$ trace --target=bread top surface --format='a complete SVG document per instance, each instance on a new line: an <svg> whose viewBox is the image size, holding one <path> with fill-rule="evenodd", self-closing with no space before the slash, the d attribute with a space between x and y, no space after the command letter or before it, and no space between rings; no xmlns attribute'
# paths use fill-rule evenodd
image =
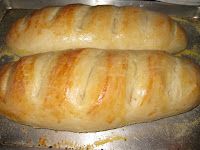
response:
<svg viewBox="0 0 200 150"><path fill-rule="evenodd" d="M31 15L20 19L15 22L7 34L6 41L7 45L16 53L20 55L27 55L50 51L56 51L69 49L84 48L114 49L119 50L161 50L174 53L184 49L187 45L187 37L185 32L182 27L166 15L156 12L129 6L120 7L112 6L93 6L81 5L75 4L77 5L68 5L64 7L50 7L37 10Z"/></svg>
<svg viewBox="0 0 200 150"><path fill-rule="evenodd" d="M19 61L5 65L0 70L0 114L21 123L43 128L48 128L58 130L65 130L77 132L96 131L111 129L134 123L146 122L188 111L198 105L200 101L200 71L199 66L193 64L188 61L174 57L162 52L115 51L109 51L90 49L80 50L46 53L21 58Z"/></svg>

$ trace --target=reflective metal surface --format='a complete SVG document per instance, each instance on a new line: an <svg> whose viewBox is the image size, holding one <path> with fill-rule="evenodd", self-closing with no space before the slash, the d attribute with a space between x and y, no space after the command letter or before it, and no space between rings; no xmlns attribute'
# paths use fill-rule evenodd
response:
<svg viewBox="0 0 200 150"><path fill-rule="evenodd" d="M197 16L196 12L197 14L198 12L198 17L200 13L198 10L199 8L195 6L191 6L175 5L167 3L162 3L153 1L149 1L129 0L34 0L34 2L31 0L2 0L7 9L37 9L48 6L60 6L68 4L79 3L90 5L114 5L118 6L133 5L139 7L144 7L149 9L158 11L172 15L180 16L189 17Z"/></svg>
<svg viewBox="0 0 200 150"><path fill-rule="evenodd" d="M176 4L187 5L200 5L200 1L198 0L161 0L159 1L170 3Z"/></svg>
<svg viewBox="0 0 200 150"><path fill-rule="evenodd" d="M163 150L168 149L172 150L183 149L200 149L200 106L190 111L180 115L167 118L148 123L137 124L116 129L101 132L83 133L75 133L63 131L56 131L45 129L35 129L29 126L21 125L8 120L4 117L0 117L0 149L20 149L18 150L28 149L32 150L38 148L48 148L55 149L59 148L87 149L129 149L140 150L146 149L150 150L161 149ZM93 5L100 4L131 5L143 7L150 9L161 11L173 16L173 18L179 22L186 30L190 40L187 50L184 51L178 55L182 57L187 57L191 58L196 62L200 64L200 19L194 19L200 17L198 7L188 6L181 7L176 5L170 5L161 3L142 1L144 2L132 1L97 1L99 0L91 1L79 1L74 2L82 2ZM0 64L10 61L17 57L9 53L9 50L5 47L4 40L5 35L11 24L13 22L18 18L32 12L32 9L39 8L48 5L63 5L70 2L62 0L42 0L33 2L28 0L20 0L16 1L12 0L8 1L0 1L0 43L1 53Z"/></svg>

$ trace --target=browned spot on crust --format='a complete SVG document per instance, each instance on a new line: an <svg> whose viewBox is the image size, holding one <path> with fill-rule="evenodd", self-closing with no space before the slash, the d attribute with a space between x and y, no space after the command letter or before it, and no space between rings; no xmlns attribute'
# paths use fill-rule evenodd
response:
<svg viewBox="0 0 200 150"><path fill-rule="evenodd" d="M106 93L108 86L109 77L107 75L104 86L103 87L102 91L101 91L97 101L99 105L100 104L101 104Z"/></svg>
<svg viewBox="0 0 200 150"><path fill-rule="evenodd" d="M56 28L57 29L53 29L51 30L55 33L53 34L60 35L68 33L66 32L70 32L74 29L73 28L75 21L75 17L76 19L75 15L77 11L77 9L81 6L77 5L68 5L64 7L59 11L59 12L57 16L55 18L52 24L52 28ZM68 25L64 27L66 28L63 28L63 24L67 24Z"/></svg>
<svg viewBox="0 0 200 150"><path fill-rule="evenodd" d="M44 99L43 108L50 111L53 106L55 108L50 112L58 121L59 123L65 113L62 112L67 110L64 109L67 109L69 115L75 113L73 108L73 104L70 101L70 97L66 94L68 90L69 92L72 85L71 77L73 80L73 76L72 78L71 75L75 67L79 60L79 57L82 51L83 50L79 50L75 51L69 51L65 52L59 57L58 57L56 65L52 68L52 72L50 73L48 85L48 90L46 94ZM59 81L58 79L59 77Z"/></svg>
<svg viewBox="0 0 200 150"><path fill-rule="evenodd" d="M163 26L164 23L166 23L166 21L162 19L157 19L155 23L155 25L159 27L159 26Z"/></svg>
<svg viewBox="0 0 200 150"><path fill-rule="evenodd" d="M25 119L25 120L30 117L30 116L33 111L34 107L29 99L27 99L26 93L26 89L25 87L30 85L31 84L34 70L34 65L33 67L36 57L31 56L33 57L25 57L21 59L17 62L16 61L14 71L10 79L9 84L6 95L5 96L5 102L7 107L4 110L9 112L9 115L8 116L15 119L16 118L18 119L16 120L21 120L21 118Z"/></svg>
<svg viewBox="0 0 200 150"><path fill-rule="evenodd" d="M107 123L111 124L114 120L116 116L112 115L109 115L106 119Z"/></svg>
<svg viewBox="0 0 200 150"><path fill-rule="evenodd" d="M146 94L143 99L141 104L139 105L141 106L145 104L146 104L147 107L147 104L154 104L159 105L159 108L152 108L155 109L159 109L159 111L165 111L167 106L168 106L166 99L166 94L165 96L167 77L165 76L167 76L165 72L166 68L165 70L161 65L166 63L162 53L158 53L157 55L150 55L148 58L149 77L149 80L148 85L146 89ZM153 112L149 114L149 116L154 115L152 114L156 113L156 110L153 111Z"/></svg>
<svg viewBox="0 0 200 150"><path fill-rule="evenodd" d="M18 31L19 26L22 20L22 18L18 20L14 23L13 24L11 27L11 28L8 33L6 39L7 45L9 42L13 42L17 40L20 35L20 33Z"/></svg>
<svg viewBox="0 0 200 150"><path fill-rule="evenodd" d="M12 97L26 97L25 92L25 86L30 84L31 80L32 81L34 69L34 64L37 57L36 56L34 57L25 57L21 59L17 62L15 64L16 66L13 73L11 81L12 82L9 90L9 95L14 96ZM19 102L21 101L20 98L18 98ZM23 95L25 96L22 96Z"/></svg>
<svg viewBox="0 0 200 150"><path fill-rule="evenodd" d="M111 53L110 52L107 56L106 71L106 78L104 79L102 87L96 102L90 107L88 112L86 113L92 118L99 117L97 116L102 116L106 122L110 124L117 119L121 121L123 121L125 110L125 102L123 98L122 98L126 92L126 88L123 87L126 87L125 82L126 78L125 74L127 70L126 70L128 63L127 58L125 55L120 61L120 65L114 62L115 57L119 54L115 55ZM117 97L115 93L111 93L108 91L114 91L116 92L118 96ZM119 71L120 75L116 75L116 70ZM120 105L121 110L117 109L119 105ZM121 86L122 84L123 82L123 86Z"/></svg>
<svg viewBox="0 0 200 150"><path fill-rule="evenodd" d="M146 93L141 103L140 104L141 107L145 102L149 102L152 92L153 80L154 71L153 66L154 66L153 63L153 58L152 57L154 56L150 55L148 57L148 61L149 75L149 80L148 85L146 89Z"/></svg>
<svg viewBox="0 0 200 150"><path fill-rule="evenodd" d="M133 28L138 26L136 25L138 20L137 17L138 17L140 12L141 12L141 9L130 7L125 7L121 10L123 10L122 13L122 18L121 16L122 20L121 27L121 32L123 32L127 34L127 33L131 31L128 30L130 27L131 26L129 25L134 26L130 28ZM134 19L135 23L134 21L134 25L133 22L130 20L133 20ZM135 15L130 15L130 14L134 14Z"/></svg>
<svg viewBox="0 0 200 150"><path fill-rule="evenodd" d="M10 66L13 64L9 63L7 64L6 64L2 67L0 69L0 85L2 85L5 79L5 76L7 72L10 68ZM1 88L0 93L0 101L4 101L5 99L4 98L5 94L4 90L3 92Z"/></svg>
<svg viewBox="0 0 200 150"><path fill-rule="evenodd" d="M148 116L153 116L156 112L157 111L153 111L149 113Z"/></svg>
<svg viewBox="0 0 200 150"><path fill-rule="evenodd" d="M97 101L98 102L91 106L91 107L88 112L88 114L95 115L93 114L97 113L97 108L100 107L103 102L103 100L106 94L110 78L109 79L109 75L108 75L110 70L112 66L111 61L112 61L112 57L111 55L113 54L109 53L107 57L106 69L107 73L106 71L106 77L104 81L103 80L104 84L100 93L99 94Z"/></svg>

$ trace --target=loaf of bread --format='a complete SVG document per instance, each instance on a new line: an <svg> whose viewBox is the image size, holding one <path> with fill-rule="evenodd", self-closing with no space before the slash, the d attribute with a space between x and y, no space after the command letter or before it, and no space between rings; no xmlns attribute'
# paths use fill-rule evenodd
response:
<svg viewBox="0 0 200 150"><path fill-rule="evenodd" d="M68 5L64 7L50 7L35 11L32 15L17 20L13 25L7 35L6 41L8 46L14 52L19 55L26 55L40 53L50 51L56 51L69 49L84 48L114 49L121 50L125 49L128 50L153 50L157 49L173 53L177 52L186 48L187 42L187 38L184 31L177 23L167 16L163 14L146 10L140 8L130 7L98 6L74 5Z"/></svg>
<svg viewBox="0 0 200 150"><path fill-rule="evenodd" d="M23 57L19 61L5 65L0 70L0 114L18 122L36 127L78 132L107 130L135 123L146 122L182 113L196 107L200 102L200 67L186 60L174 57L164 52L154 51L110 51L85 49L73 50L58 52L52 52Z"/></svg>

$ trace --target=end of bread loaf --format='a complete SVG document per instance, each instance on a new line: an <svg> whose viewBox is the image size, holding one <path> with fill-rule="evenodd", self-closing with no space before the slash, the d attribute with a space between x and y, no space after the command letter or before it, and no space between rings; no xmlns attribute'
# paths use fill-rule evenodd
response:
<svg viewBox="0 0 200 150"><path fill-rule="evenodd" d="M71 5L68 5L64 7L50 7L37 10L30 16L21 18L14 23L10 29L6 37L6 41L7 45L13 52L22 56L25 55L40 53L51 51L59 51L68 49L87 48L109 49L124 50L162 50L171 53L175 53L186 48L187 44L187 37L185 31L173 20L169 17L163 14L139 8L127 6L126 7L104 6Z"/></svg>
<svg viewBox="0 0 200 150"><path fill-rule="evenodd" d="M175 23L174 27L175 25L174 33L174 37L170 44L169 45L169 49L171 49L171 53L175 53L180 52L180 51L185 49L186 48L188 44L188 40L186 31L177 23Z"/></svg>

